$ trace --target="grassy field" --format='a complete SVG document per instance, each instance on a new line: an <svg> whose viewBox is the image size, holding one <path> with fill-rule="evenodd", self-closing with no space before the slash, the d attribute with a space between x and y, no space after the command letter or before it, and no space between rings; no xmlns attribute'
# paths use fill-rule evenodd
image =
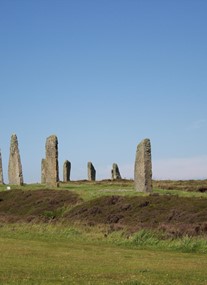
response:
<svg viewBox="0 0 207 285"><path fill-rule="evenodd" d="M127 180L113 181L107 180L92 182L86 181L73 181L66 183L60 183L60 187L53 189L64 190L69 190L79 194L85 201L104 196L116 195L129 196L147 196L147 194L135 191L134 186L134 182L131 180ZM178 181L163 180L159 181L153 181L153 192L162 195L177 195L183 197L207 197L207 180L196 180ZM45 185L37 184L26 184L22 186L11 185L11 189L35 190L40 189L45 189L49 188ZM6 185L0 185L0 191L5 191L7 187Z"/></svg>
<svg viewBox="0 0 207 285"><path fill-rule="evenodd" d="M116 182L106 181L93 183L84 181L66 183L61 183L59 188L49 191L45 185L35 184L21 187L11 186L13 191L6 191L6 185L0 186L0 235L0 284L108 284L148 285L161 284L207 284L207 238L203 235L187 236L187 235L164 237L162 232L146 229L131 233L118 222L114 221L114 212L121 210L127 214L120 219L127 223L135 220L137 215L141 217L147 212L152 220L154 215L160 215L160 224L169 207L169 219L174 219L173 226L177 225L180 217L189 223L197 221L207 221L205 209L207 194L205 190L207 181L173 182L155 182L154 194L150 196L135 192L133 188L133 181L122 181ZM92 224L90 219L95 219L97 223ZM112 220L104 220L108 215ZM176 208L177 214L171 217ZM85 219L90 222L79 222ZM199 213L194 213L196 208Z"/></svg>
<svg viewBox="0 0 207 285"><path fill-rule="evenodd" d="M115 242L115 237L108 241L104 240L99 231L95 232L88 232L79 230L72 228L65 228L61 226L47 225L36 225L32 226L24 225L7 225L0 230L0 250L1 254L0 265L0 284L120 284L140 284L144 285L165 284L207 284L206 266L207 264L207 255L195 253L184 253L169 251L146 250L143 246L139 247L130 247L127 245L117 245Z"/></svg>

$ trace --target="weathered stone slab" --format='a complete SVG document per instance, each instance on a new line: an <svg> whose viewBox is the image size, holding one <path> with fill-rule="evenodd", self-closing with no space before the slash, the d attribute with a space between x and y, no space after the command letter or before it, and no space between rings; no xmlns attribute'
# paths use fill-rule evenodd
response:
<svg viewBox="0 0 207 285"><path fill-rule="evenodd" d="M66 182L70 181L71 164L68 160L65 160L64 164L63 165L63 181Z"/></svg>
<svg viewBox="0 0 207 285"><path fill-rule="evenodd" d="M46 183L46 159L42 159L41 164L41 183L44 184Z"/></svg>
<svg viewBox="0 0 207 285"><path fill-rule="evenodd" d="M122 177L121 177L118 165L115 163L113 163L111 172L112 180L122 179Z"/></svg>
<svg viewBox="0 0 207 285"><path fill-rule="evenodd" d="M134 172L134 177L135 187L136 191L143 192L147 192L151 193L152 191L152 173L151 152L151 144L149 139L144 139L139 143L137 147L136 154Z"/></svg>
<svg viewBox="0 0 207 285"><path fill-rule="evenodd" d="M46 172L45 178L46 176L46 184L50 185L51 186L58 186L59 178L59 174L58 155L58 141L57 136L53 135L52 135L46 139L46 143L45 147L46 153L45 174Z"/></svg>
<svg viewBox="0 0 207 285"><path fill-rule="evenodd" d="M91 181L95 181L96 179L96 171L92 163L93 162L88 162L87 169L88 167L88 180Z"/></svg>
<svg viewBox="0 0 207 285"><path fill-rule="evenodd" d="M1 149L0 152L0 184L4 184L3 175L3 169L2 162Z"/></svg>
<svg viewBox="0 0 207 285"><path fill-rule="evenodd" d="M18 146L18 142L16 134L14 134L11 136L10 149L10 154L9 161L8 172L9 184L19 185L23 185L23 177L22 168L19 150Z"/></svg>

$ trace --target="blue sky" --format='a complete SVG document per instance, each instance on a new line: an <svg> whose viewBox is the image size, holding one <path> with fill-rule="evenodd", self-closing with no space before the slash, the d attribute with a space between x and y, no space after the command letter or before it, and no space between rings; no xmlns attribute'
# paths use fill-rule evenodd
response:
<svg viewBox="0 0 207 285"><path fill-rule="evenodd" d="M56 134L59 141L59 155L60 177L62 179L62 167L64 160L68 159L72 163L71 179L87 179L87 162L92 161L96 169L98 179L110 178L110 170L113 162L118 163L122 177L133 178L133 168L137 144L144 138L150 138L152 149L153 177L157 179L182 179L207 178L207 39L206 35L207 23L207 1L201 0L156 0L30 0L0 0L0 96L1 100L0 123L0 145L3 162L4 178L7 182L7 173L11 133L17 133L25 183L39 182L41 174L41 160L45 155L45 141L49 135Z"/></svg>

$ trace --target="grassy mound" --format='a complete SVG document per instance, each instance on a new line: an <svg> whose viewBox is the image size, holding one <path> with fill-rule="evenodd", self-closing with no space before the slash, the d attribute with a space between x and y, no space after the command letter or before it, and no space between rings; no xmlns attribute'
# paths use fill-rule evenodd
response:
<svg viewBox="0 0 207 285"><path fill-rule="evenodd" d="M108 181L93 183L82 182L65 185L60 186L70 190L58 190L40 189L36 186L35 190L29 190L30 186L18 190L4 191L0 192L0 223L21 222L59 222L71 225L79 223L88 226L92 226L103 225L108 227L109 231L122 230L131 234L141 229L155 230L163 233L168 237L207 235L207 199L205 197L180 197L176 195L162 195L157 193L150 195L146 195L135 193L132 189L132 181L121 181L114 183ZM118 192L118 196L113 194ZM206 196L206 193L201 194Z"/></svg>
<svg viewBox="0 0 207 285"><path fill-rule="evenodd" d="M146 197L133 197L113 196L103 197L80 204L75 207L65 214L71 221L82 221L89 225L108 224L112 226L112 228L119 229L126 229L131 232L134 232L144 228L160 230L170 236L194 235L207 234L207 199L183 197L164 195L151 195Z"/></svg>
<svg viewBox="0 0 207 285"><path fill-rule="evenodd" d="M0 222L6 222L27 221L29 222L35 219L44 221L48 218L53 218L55 214L51 214L55 212L60 215L64 208L73 205L73 206L82 201L82 199L76 194L72 192L65 190L58 191L56 190L40 189L38 190L26 190L28 191L20 190L13 190L4 192L0 192Z"/></svg>

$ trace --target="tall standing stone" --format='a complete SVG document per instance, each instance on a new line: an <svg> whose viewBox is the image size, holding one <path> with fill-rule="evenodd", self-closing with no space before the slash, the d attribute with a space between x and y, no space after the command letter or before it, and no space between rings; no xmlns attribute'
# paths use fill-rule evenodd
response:
<svg viewBox="0 0 207 285"><path fill-rule="evenodd" d="M44 184L46 183L46 159L42 159L41 162L41 183Z"/></svg>
<svg viewBox="0 0 207 285"><path fill-rule="evenodd" d="M70 181L71 164L68 160L65 160L64 164L63 165L63 181L66 182Z"/></svg>
<svg viewBox="0 0 207 285"><path fill-rule="evenodd" d="M46 143L45 147L46 151L46 157L45 170L46 184L50 185L51 186L58 186L59 179L59 175L58 156L58 140L56 136L54 135L52 135L46 139Z"/></svg>
<svg viewBox="0 0 207 285"><path fill-rule="evenodd" d="M151 152L151 144L149 139L144 139L138 144L136 152L135 166L134 169L134 177L135 187L136 191L143 192L147 192L151 193L152 191L152 173Z"/></svg>
<svg viewBox="0 0 207 285"><path fill-rule="evenodd" d="M118 165L115 163L113 163L111 172L112 178L112 180L122 179L120 173Z"/></svg>
<svg viewBox="0 0 207 285"><path fill-rule="evenodd" d="M88 180L91 181L95 181L96 179L96 171L92 163L93 162L88 162L87 166L88 170Z"/></svg>
<svg viewBox="0 0 207 285"><path fill-rule="evenodd" d="M3 171L2 162L1 149L0 152L0 184L4 184L3 175Z"/></svg>
<svg viewBox="0 0 207 285"><path fill-rule="evenodd" d="M16 134L14 134L11 136L10 149L10 154L9 161L8 172L9 184L19 185L23 185L23 177L22 168L19 150L18 146L18 142Z"/></svg>

